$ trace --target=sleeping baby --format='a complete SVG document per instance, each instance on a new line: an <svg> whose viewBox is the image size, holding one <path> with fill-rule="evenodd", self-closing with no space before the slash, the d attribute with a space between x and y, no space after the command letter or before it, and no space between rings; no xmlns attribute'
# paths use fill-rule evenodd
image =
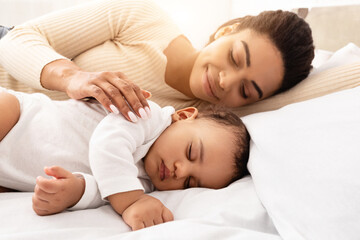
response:
<svg viewBox="0 0 360 240"><path fill-rule="evenodd" d="M97 102L86 102L73 100L55 101L42 94L28 94L0 88L0 146L0 191L34 191L33 200L33 209L39 215L48 215L61 212L66 209L74 210L98 207L108 202L130 227L135 230L173 220L173 214L158 199L146 194L155 190L172 190L199 187L219 189L248 174L246 167L249 153L249 135L242 121L234 114L225 110L212 110L200 112L195 108L187 108L176 111L170 106L162 108L154 102L148 101L153 115L148 119L141 119L136 123L129 122L121 115L110 113ZM52 178L42 177L43 171Z"/></svg>

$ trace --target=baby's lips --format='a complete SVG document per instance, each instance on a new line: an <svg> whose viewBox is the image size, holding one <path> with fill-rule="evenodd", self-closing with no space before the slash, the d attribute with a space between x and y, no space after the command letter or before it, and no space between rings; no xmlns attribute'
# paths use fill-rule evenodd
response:
<svg viewBox="0 0 360 240"><path fill-rule="evenodd" d="M165 167L165 166L163 162L161 162L159 170L159 176L161 181L163 181L165 177L165 169L164 171Z"/></svg>
<svg viewBox="0 0 360 240"><path fill-rule="evenodd" d="M164 170L165 179L169 178L171 174L170 175L170 171L165 165L165 172Z"/></svg>

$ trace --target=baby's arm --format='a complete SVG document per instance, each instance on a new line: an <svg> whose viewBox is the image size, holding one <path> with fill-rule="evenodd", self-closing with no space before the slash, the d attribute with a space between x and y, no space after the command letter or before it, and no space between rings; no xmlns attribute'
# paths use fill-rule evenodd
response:
<svg viewBox="0 0 360 240"><path fill-rule="evenodd" d="M52 167L46 167L44 170L47 175L55 178L49 179L39 176L36 180L36 184L32 200L33 204L33 208L36 213L41 216L54 214L59 213L68 208L76 204L81 198L84 193L85 187L85 180L58 166Z"/></svg>
<svg viewBox="0 0 360 240"><path fill-rule="evenodd" d="M108 197L111 205L116 212L123 216L123 220L133 229L131 230L136 230L167 222L173 220L173 215L170 210L163 205L161 201L151 196L147 195L141 190L132 191L114 194Z"/></svg>
<svg viewBox="0 0 360 240"><path fill-rule="evenodd" d="M144 190L149 191L151 190L143 184L140 170L141 160L150 146L166 127L171 124L171 119L170 114L175 110L171 108L162 109L154 103L149 101L153 115L149 120L140 120L135 124L125 121L121 115L110 114L101 121L93 132L89 145L89 159L91 169L103 199L107 199L115 211L122 216L124 221L134 230L173 220L173 214L157 199L144 194ZM167 119L165 115L169 115Z"/></svg>

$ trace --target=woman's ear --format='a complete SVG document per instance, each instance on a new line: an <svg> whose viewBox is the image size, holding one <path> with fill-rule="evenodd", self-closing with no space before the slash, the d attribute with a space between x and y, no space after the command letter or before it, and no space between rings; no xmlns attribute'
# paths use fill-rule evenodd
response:
<svg viewBox="0 0 360 240"><path fill-rule="evenodd" d="M195 119L197 117L198 113L198 112L197 108L193 107L186 107L188 108L181 109L175 112L172 116L172 121L175 122L179 120Z"/></svg>
<svg viewBox="0 0 360 240"><path fill-rule="evenodd" d="M225 26L221 28L215 33L214 40L216 40L221 37L230 33L234 32L239 24L240 23L233 23L235 24Z"/></svg>

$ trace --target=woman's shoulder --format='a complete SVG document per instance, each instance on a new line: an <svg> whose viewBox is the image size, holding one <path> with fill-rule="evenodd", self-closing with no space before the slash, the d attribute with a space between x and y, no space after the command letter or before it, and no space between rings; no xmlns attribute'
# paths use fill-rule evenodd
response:
<svg viewBox="0 0 360 240"><path fill-rule="evenodd" d="M171 35L173 39L174 37L182 33L173 20L165 10L155 2L151 0L110 0L112 3L111 10L115 16L113 17L119 20L118 21L121 25L122 31L133 32L136 36L141 35L148 39L148 35Z"/></svg>

